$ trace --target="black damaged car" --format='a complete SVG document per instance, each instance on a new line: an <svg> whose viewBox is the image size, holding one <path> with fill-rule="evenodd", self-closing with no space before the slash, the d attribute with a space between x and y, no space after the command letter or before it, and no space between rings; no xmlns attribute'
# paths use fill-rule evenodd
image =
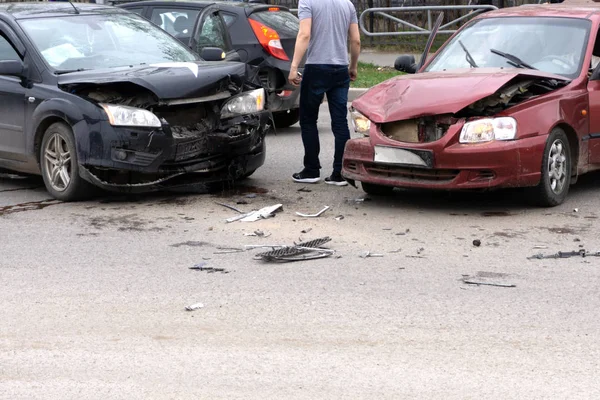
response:
<svg viewBox="0 0 600 400"><path fill-rule="evenodd" d="M140 16L113 7L76 3L15 3L0 5L0 165L1 169L42 175L48 191L57 199L68 201L80 199L91 193L92 185L115 191L138 192L197 182L231 181L247 177L265 162L264 136L271 126L271 113L265 110L265 92L259 85L247 81L247 66L243 63L220 61L225 57L221 49L205 48L200 58L162 30Z"/></svg>

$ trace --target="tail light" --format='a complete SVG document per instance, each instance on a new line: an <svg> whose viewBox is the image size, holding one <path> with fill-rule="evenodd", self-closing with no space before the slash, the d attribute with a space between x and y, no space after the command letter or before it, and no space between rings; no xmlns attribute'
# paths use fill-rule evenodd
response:
<svg viewBox="0 0 600 400"><path fill-rule="evenodd" d="M259 42L262 46L268 53L274 57L285 61L289 61L289 58L285 52L282 46L279 35L275 30L253 19L249 18L248 20Z"/></svg>

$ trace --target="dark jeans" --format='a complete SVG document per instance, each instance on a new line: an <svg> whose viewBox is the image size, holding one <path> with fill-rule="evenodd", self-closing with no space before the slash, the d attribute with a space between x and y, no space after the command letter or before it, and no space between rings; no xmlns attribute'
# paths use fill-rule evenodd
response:
<svg viewBox="0 0 600 400"><path fill-rule="evenodd" d="M321 167L319 160L320 146L317 124L319 108L326 93L331 119L331 126L335 139L335 150L333 166L333 172L340 172L342 167L342 161L345 144L350 137L347 119L347 104L350 79L347 65L306 64L304 70L300 92L300 122L302 139L305 151L304 160L304 166L306 170L318 174Z"/></svg>

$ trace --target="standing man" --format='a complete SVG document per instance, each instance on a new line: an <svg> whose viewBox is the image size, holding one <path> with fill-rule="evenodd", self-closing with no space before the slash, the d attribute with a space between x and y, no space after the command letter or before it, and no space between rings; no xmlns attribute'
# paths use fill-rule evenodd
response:
<svg viewBox="0 0 600 400"><path fill-rule="evenodd" d="M341 186L348 184L341 176L343 154L346 142L350 137L347 119L347 107L349 83L357 78L357 64L360 51L360 38L356 10L350 0L299 0L298 13L300 24L289 79L290 83L300 86L300 122L302 139L304 147L304 169L292 176L294 181L304 183L316 183L320 181L320 164L319 157L320 147L317 123L319 108L326 93L331 119L331 126L335 139L335 151L332 175L324 179L326 183ZM303 76L299 75L297 67L307 52L307 57ZM350 39L350 62L348 62L348 39Z"/></svg>

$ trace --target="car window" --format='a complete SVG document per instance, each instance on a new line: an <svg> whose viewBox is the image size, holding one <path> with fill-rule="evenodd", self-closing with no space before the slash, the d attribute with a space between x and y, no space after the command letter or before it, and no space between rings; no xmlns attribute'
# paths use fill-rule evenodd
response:
<svg viewBox="0 0 600 400"><path fill-rule="evenodd" d="M237 17L235 15L227 13L221 13L224 22L228 29L231 28Z"/></svg>
<svg viewBox="0 0 600 400"><path fill-rule="evenodd" d="M591 24L589 20L570 18L538 17L499 17L483 19L475 21L463 29L445 45L427 67L425 71L442 71L472 67L505 68L513 68L518 67L499 52L518 57L522 61L535 69L572 78L578 76L583 63ZM467 60L469 52L471 63Z"/></svg>
<svg viewBox="0 0 600 400"><path fill-rule="evenodd" d="M227 30L222 20L217 12L215 12L207 15L202 24L202 26L196 39L197 45L197 51L200 52L205 47L217 47L226 51L230 50L227 45L228 42L226 38L228 34Z"/></svg>
<svg viewBox="0 0 600 400"><path fill-rule="evenodd" d="M294 15L286 11L262 11L251 14L250 18L251 18L275 30L281 38L294 38L297 36L299 29L299 19Z"/></svg>
<svg viewBox="0 0 600 400"><path fill-rule="evenodd" d="M192 31L196 20L201 10L167 8L156 8L152 10L151 19L152 22L180 40L184 39L189 41L192 35Z"/></svg>
<svg viewBox="0 0 600 400"><path fill-rule="evenodd" d="M84 15L77 14L61 17L43 18L22 19L18 22L46 62L54 69L64 72L68 71L119 67L174 62L188 62L198 60L197 56L179 42L145 19L133 13L114 13L112 14Z"/></svg>
<svg viewBox="0 0 600 400"><path fill-rule="evenodd" d="M18 54L7 39L4 36L0 35L0 61L16 60L20 60L20 58Z"/></svg>

